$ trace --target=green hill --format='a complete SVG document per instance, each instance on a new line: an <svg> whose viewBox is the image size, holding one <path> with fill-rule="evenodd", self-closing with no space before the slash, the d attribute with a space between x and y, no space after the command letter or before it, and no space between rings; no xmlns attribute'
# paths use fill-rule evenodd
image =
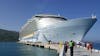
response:
<svg viewBox="0 0 100 56"><path fill-rule="evenodd" d="M19 33L15 31L11 31L2 29L0 29L0 42L7 42L18 41Z"/></svg>

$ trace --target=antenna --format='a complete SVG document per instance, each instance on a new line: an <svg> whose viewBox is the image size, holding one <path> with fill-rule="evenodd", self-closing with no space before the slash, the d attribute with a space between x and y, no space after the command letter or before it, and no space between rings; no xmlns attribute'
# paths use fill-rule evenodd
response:
<svg viewBox="0 0 100 56"><path fill-rule="evenodd" d="M60 14L57 15L60 16Z"/></svg>
<svg viewBox="0 0 100 56"><path fill-rule="evenodd" d="M96 15L94 14L90 15L92 16L92 19L96 19Z"/></svg>

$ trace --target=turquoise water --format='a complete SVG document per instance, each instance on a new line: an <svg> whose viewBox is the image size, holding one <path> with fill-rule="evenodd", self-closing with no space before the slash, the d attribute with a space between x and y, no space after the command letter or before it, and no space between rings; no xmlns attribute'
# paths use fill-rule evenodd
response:
<svg viewBox="0 0 100 56"><path fill-rule="evenodd" d="M55 50L50 50L48 49L35 47L27 45L17 43L11 42L1 42L0 45L0 56L57 56L57 54Z"/></svg>

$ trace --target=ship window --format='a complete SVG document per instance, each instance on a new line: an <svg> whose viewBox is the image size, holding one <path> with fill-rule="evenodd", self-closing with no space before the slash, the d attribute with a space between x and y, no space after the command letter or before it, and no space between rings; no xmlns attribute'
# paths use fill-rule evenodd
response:
<svg viewBox="0 0 100 56"><path fill-rule="evenodd" d="M61 20L67 20L67 19L62 17L50 16L36 16L34 17L43 18L53 18Z"/></svg>

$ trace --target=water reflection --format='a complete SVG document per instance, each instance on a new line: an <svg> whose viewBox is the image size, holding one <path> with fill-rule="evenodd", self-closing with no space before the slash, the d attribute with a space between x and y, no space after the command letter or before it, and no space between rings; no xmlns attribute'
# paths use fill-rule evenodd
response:
<svg viewBox="0 0 100 56"><path fill-rule="evenodd" d="M22 44L14 43L11 42L7 43L0 43L0 56L57 56L57 55L56 51L42 48L35 47Z"/></svg>
<svg viewBox="0 0 100 56"><path fill-rule="evenodd" d="M31 46L23 45L19 47L19 52L21 52L21 55L28 56L57 56L56 51L47 49L35 47Z"/></svg>

